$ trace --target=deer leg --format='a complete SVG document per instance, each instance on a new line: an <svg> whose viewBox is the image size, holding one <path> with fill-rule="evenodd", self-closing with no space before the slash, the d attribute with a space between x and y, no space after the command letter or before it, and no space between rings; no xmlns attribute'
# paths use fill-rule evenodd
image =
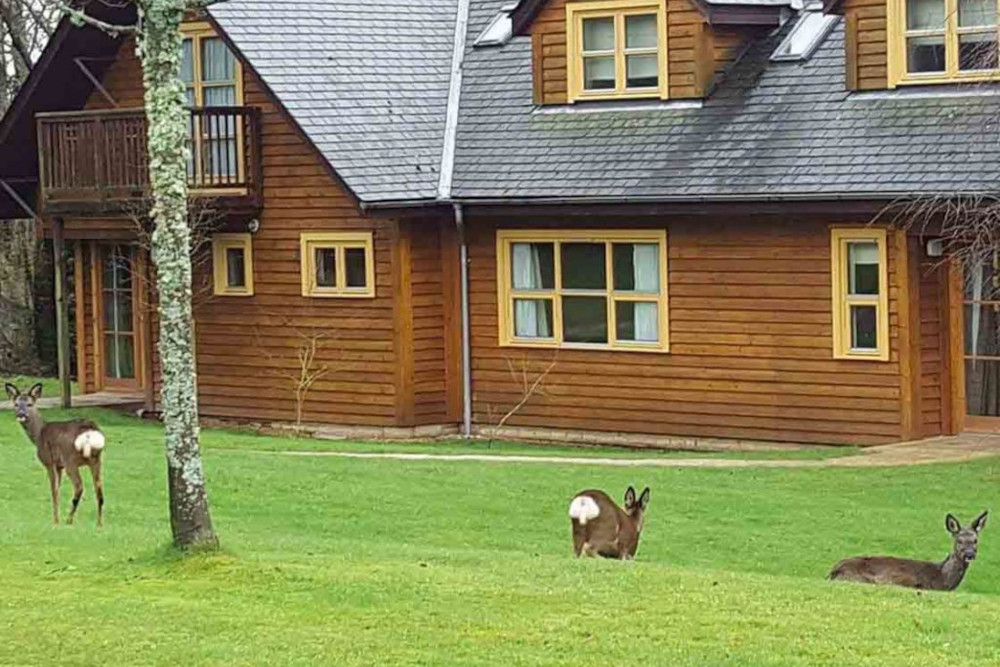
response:
<svg viewBox="0 0 1000 667"><path fill-rule="evenodd" d="M49 477L50 485L50 490L52 499L53 513L53 520L54 524L59 524L59 489L60 477L55 466L48 466L46 469Z"/></svg>
<svg viewBox="0 0 1000 667"><path fill-rule="evenodd" d="M97 526L100 527L103 525L103 511L104 499L102 473L100 460L90 463L90 468L96 496L97 500Z"/></svg>
<svg viewBox="0 0 1000 667"><path fill-rule="evenodd" d="M66 523L72 526L81 499L83 494L83 485L81 476L78 467L74 466L69 466L66 471L72 482L74 491L71 510L70 514Z"/></svg>

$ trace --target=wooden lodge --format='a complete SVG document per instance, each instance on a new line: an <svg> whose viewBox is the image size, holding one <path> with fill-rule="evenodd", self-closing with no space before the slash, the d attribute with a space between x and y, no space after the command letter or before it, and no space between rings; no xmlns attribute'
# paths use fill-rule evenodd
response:
<svg viewBox="0 0 1000 667"><path fill-rule="evenodd" d="M723 439L869 445L1000 427L1000 338L996 324L997 266L962 267L943 258L934 219L915 224L885 211L896 202L989 191L1000 178L1000 148L980 135L1000 110L997 59L972 67L955 39L906 49L905 0L787 3L764 0L485 0L379 4L368 7L228 1L185 23L183 72L190 108L189 190L197 247L193 249L199 404L204 416L244 421L305 421L360 434L427 435L489 429L521 403L505 422L510 436L643 445ZM42 233L55 236L70 290L63 320L81 390L135 392L155 413L159 386L154 265L147 249L149 188L141 69L133 41L63 21L0 126L0 218L35 216ZM135 21L128 4L88 8L109 23ZM316 375L308 393L295 397L305 376Z"/></svg>

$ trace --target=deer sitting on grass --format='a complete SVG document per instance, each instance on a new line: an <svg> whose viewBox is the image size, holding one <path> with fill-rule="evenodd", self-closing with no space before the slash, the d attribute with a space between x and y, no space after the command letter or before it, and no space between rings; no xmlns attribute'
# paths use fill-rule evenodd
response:
<svg viewBox="0 0 1000 667"><path fill-rule="evenodd" d="M13 385L6 383L5 388L14 405L16 418L36 446L38 458L48 473L52 498L54 523L59 524L59 494L63 471L70 477L74 488L72 507L67 523L72 524L83 493L83 486L80 469L83 465L90 468L97 500L97 526L102 526L104 497L103 492L101 456L105 445L105 437L94 422L80 419L46 424L39 412L36 404L42 393L42 384L36 384L25 394Z"/></svg>
<svg viewBox="0 0 1000 667"><path fill-rule="evenodd" d="M569 515L571 520L574 552L577 557L582 555L628 560L634 559L643 525L645 510L650 498L650 490L648 486L637 499L635 489L629 486L625 495L625 509L621 509L607 494L599 490L588 490L578 493L572 500L569 507Z"/></svg>
<svg viewBox="0 0 1000 667"><path fill-rule="evenodd" d="M979 534L985 524L988 512L984 511L969 527L962 528L958 520L951 514L946 515L946 529L954 536L953 550L942 563L886 557L856 557L843 560L835 565L829 576L830 580L844 580L864 583L896 585L918 589L950 591L955 589L962 581L969 565L977 556Z"/></svg>

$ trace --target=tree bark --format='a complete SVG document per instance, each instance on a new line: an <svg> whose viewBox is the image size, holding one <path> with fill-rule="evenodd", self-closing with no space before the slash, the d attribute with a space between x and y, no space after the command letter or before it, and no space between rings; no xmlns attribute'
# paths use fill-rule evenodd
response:
<svg viewBox="0 0 1000 667"><path fill-rule="evenodd" d="M193 353L192 278L187 201L187 154L188 112L185 106L185 88L180 78L182 43L180 28L187 0L142 0L138 3L140 15L138 53L143 69L145 106L148 123L149 171L153 202L151 216L155 225L151 244L156 273L160 322L159 350L162 363L162 399L170 502L170 512L174 543L180 547L217 547L218 541L211 519L199 444L199 426L195 360Z"/></svg>

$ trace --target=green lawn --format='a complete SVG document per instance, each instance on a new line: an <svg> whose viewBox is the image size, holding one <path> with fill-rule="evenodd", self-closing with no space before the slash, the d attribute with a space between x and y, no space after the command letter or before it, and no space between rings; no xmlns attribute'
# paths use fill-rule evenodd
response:
<svg viewBox="0 0 1000 667"><path fill-rule="evenodd" d="M296 442L206 431L206 462L214 514L225 548L222 554L179 559L169 551L163 455L156 425L100 414L110 440L106 464L108 504L106 529L96 532L90 486L77 526L50 526L45 475L9 413L0 413L0 445L6 454L0 485L0 665L239 665L498 665L627 664L654 665L994 665L1000 633L1000 527L987 524L978 559L958 592L945 594L829 583L823 577L839 557L869 551L942 558L950 545L942 524L947 510L967 521L996 498L1000 460L902 469L640 469L287 457L262 450ZM619 495L628 483L653 487L647 525L636 563L573 560L565 505L576 490L599 485Z"/></svg>

